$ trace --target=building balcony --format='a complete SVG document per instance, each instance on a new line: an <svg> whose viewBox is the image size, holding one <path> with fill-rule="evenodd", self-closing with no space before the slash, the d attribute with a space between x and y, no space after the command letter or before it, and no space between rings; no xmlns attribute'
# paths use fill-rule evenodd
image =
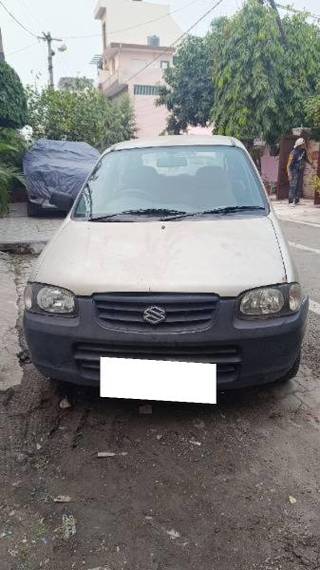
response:
<svg viewBox="0 0 320 570"><path fill-rule="evenodd" d="M128 86L126 82L123 74L118 71L100 80L100 88L107 97L113 97L117 95L121 92L127 90Z"/></svg>

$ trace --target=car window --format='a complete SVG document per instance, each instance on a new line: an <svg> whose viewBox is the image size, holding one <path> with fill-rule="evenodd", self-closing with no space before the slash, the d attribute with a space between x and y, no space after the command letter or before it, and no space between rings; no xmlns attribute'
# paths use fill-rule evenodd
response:
<svg viewBox="0 0 320 570"><path fill-rule="evenodd" d="M228 207L247 206L264 208L265 199L261 184L245 152L238 147L216 146L181 146L179 147L161 147L113 151L103 156L89 178L87 184L82 192L74 213L75 217L95 217L131 211L142 212L161 210L172 210L190 213Z"/></svg>

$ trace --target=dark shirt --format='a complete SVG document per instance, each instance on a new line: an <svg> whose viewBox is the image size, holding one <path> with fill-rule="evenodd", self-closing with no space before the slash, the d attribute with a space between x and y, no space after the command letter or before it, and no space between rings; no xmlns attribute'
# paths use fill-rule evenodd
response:
<svg viewBox="0 0 320 570"><path fill-rule="evenodd" d="M303 169L305 165L305 161L309 163L309 161L306 150L303 147L302 149L298 147L294 149L290 152L289 159L289 168L292 173L292 174L296 174L300 173Z"/></svg>

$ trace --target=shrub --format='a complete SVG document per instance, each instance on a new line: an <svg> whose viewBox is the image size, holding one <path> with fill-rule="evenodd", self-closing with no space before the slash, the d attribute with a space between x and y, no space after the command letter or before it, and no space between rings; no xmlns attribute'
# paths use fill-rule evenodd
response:
<svg viewBox="0 0 320 570"><path fill-rule="evenodd" d="M27 106L25 93L21 81L16 73L6 62L0 61L0 127L15 128L22 128L27 123Z"/></svg>

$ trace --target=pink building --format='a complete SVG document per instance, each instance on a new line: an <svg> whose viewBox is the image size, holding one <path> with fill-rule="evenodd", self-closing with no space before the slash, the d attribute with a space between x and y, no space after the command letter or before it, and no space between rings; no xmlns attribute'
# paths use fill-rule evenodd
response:
<svg viewBox="0 0 320 570"><path fill-rule="evenodd" d="M108 98L115 99L124 93L128 93L134 105L138 137L154 136L158 135L166 128L167 110L163 107L155 107L160 85L164 84L163 75L164 69L173 63L174 49L172 45L182 33L170 14L168 5L153 4L142 0L101 0L98 4L95 11L95 18L100 20L102 25L103 56L102 67L99 79L99 86Z"/></svg>

